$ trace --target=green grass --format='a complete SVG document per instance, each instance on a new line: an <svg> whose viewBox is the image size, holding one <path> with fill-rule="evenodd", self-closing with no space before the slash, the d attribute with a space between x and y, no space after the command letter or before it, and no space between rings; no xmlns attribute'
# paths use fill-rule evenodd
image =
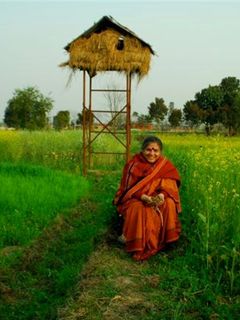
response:
<svg viewBox="0 0 240 320"><path fill-rule="evenodd" d="M35 131L31 132L25 131L4 131L0 133L0 147L1 161L9 161L14 163L25 162L49 167L62 170L71 171L75 173L80 173L82 156L81 150L82 146L82 131L66 131L62 132L52 131Z"/></svg>
<svg viewBox="0 0 240 320"><path fill-rule="evenodd" d="M49 320L58 318L58 310L65 305L66 299L70 299L74 293L74 289L81 276L80 272L87 259L96 246L105 236L114 212L111 206L111 193L116 187L116 182L112 183L111 177L105 179L106 185L103 187L98 178L91 179L95 192L83 198L75 209L65 211L63 215L58 215L36 240L23 250L21 257L15 260L14 264L0 269L0 289L2 293L0 300L0 315L5 319L12 320L16 319L20 320L45 319ZM105 197L101 197L104 191Z"/></svg>
<svg viewBox="0 0 240 320"><path fill-rule="evenodd" d="M76 130L74 131L63 131L59 132L55 131L35 131L31 132L25 131L0 131L0 147L1 161L8 161L16 163L21 162L36 164L58 169L72 172L78 174L82 172L82 130ZM124 147L110 135L102 135L93 143L92 147L94 151L110 151L114 150L120 152L124 152ZM126 157L120 156L111 156L107 155L102 157L96 156L93 157L93 164L106 169L119 169L124 163Z"/></svg>
<svg viewBox="0 0 240 320"><path fill-rule="evenodd" d="M159 134L164 144L164 153L178 168L182 177L181 194L183 211L180 217L182 224L182 236L178 246L169 253L158 255L142 266L137 265L131 261L121 248L108 247L109 252L100 254L97 265L91 264L86 266L91 288L86 292L88 300L82 303L77 300L78 292L74 291L77 279L81 280L79 286L83 289L86 270L80 278L79 273L100 240L104 237L114 211L111 200L117 188L123 163L121 159L108 156L107 160L95 161L95 168L116 169L117 175L110 174L88 178L92 188L88 201L84 200L75 214L66 209L78 202L78 195L71 205L66 203L64 218L57 214L64 209L57 207L39 215L44 206L44 201L36 200L36 214L32 215L32 204L26 205L25 198L29 202L36 194L44 198L44 193L48 204L55 203L47 196L53 192L58 180L55 176L56 170L46 169L48 167L62 170L61 174L66 175L72 189L65 183L59 190L57 203L65 197L69 188L71 194L78 190L79 173L81 169L81 132L29 132L0 133L0 143L1 159L11 163L1 165L1 181L0 198L5 199L5 215L1 214L1 225L9 225L10 234L2 238L9 247L24 247L13 264L8 266L0 280L0 289L4 297L0 312L10 319L56 319L56 314L64 309L68 316L72 310L78 310L78 314L84 313L84 308L92 313L87 319L103 319L103 313L109 311L108 318L117 320L118 309L120 319L208 319L212 318L233 319L239 314L240 264L240 194L240 137L231 138L218 136L208 138L202 135L172 134ZM135 133L133 137L132 152L138 152L142 139L149 133ZM133 292L126 292L116 281L116 277L130 276L130 287ZM37 219L36 233L24 232L30 226L21 222L23 216L25 221L32 216ZM115 144L104 136L95 148L115 148ZM122 300L117 296L127 294L130 299L122 301L126 310L122 310L117 303ZM8 212L6 203L12 203L16 197L16 202ZM34 181L39 181L40 189L35 189ZM46 168L40 168L31 165L41 163ZM140 304L134 305L134 292ZM19 198L10 194L14 191L20 194ZM50 184L55 181L45 193L46 185ZM96 258L97 251L90 260ZM15 220L11 220L11 214Z"/></svg>
<svg viewBox="0 0 240 320"><path fill-rule="evenodd" d="M0 236L0 248L11 246L23 246L27 245L34 239L41 234L42 230L49 225L54 217L65 209L76 205L82 196L86 196L89 189L89 183L85 178L68 173L37 166L33 166L22 164L0 163L0 177L1 181L0 196L0 223L1 227Z"/></svg>

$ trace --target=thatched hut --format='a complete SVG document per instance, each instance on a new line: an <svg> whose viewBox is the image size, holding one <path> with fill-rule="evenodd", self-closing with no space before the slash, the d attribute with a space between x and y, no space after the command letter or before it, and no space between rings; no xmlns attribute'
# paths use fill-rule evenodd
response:
<svg viewBox="0 0 240 320"><path fill-rule="evenodd" d="M66 62L61 64L62 67L66 66L70 67L73 71L78 70L87 70L90 76L94 76L97 72L112 71L124 72L128 74L136 74L140 79L148 73L150 66L151 55L154 55L154 52L149 44L142 40L134 33L120 24L110 16L104 16L90 28L75 39L66 46L65 49L69 54L69 60Z"/></svg>
<svg viewBox="0 0 240 320"><path fill-rule="evenodd" d="M104 16L90 28L67 45L65 49L69 54L69 60L59 66L64 67L69 67L72 71L83 70L83 170L84 176L90 167L92 167L92 161L94 154L105 154L109 159L109 154L115 154L118 156L121 154L126 156L126 160L130 160L131 128L131 79L133 75L137 75L139 80L149 72L151 56L155 54L150 45L141 39L134 33L114 20L111 16ZM99 72L105 72L108 71L114 71L126 73L126 89L98 89L92 87L92 78ZM126 97L124 106L117 106L117 110L99 110L92 102L92 93L95 92L124 92ZM113 150L99 152L94 152L92 146L98 136L103 133L107 133L112 135L121 145L124 151L120 152ZM125 132L117 132L112 125L121 114L124 114L125 122ZM112 115L110 121L106 124L101 122L100 111L106 115L106 112ZM97 121L101 127L97 132L93 125L93 121L86 121L89 114L93 120ZM89 76L89 85L88 106L87 108L86 81L86 72ZM126 139L123 141L123 133L125 133Z"/></svg>

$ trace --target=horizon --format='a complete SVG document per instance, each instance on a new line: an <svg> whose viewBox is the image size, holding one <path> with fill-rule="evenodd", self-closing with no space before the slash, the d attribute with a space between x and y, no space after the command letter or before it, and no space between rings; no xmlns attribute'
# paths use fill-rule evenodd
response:
<svg viewBox="0 0 240 320"><path fill-rule="evenodd" d="M37 87L43 95L50 96L54 101L54 108L49 116L53 117L58 111L67 110L72 114L82 112L82 73L78 72L73 78L70 86L66 87L70 73L57 66L68 59L63 47L84 32L105 15L110 15L118 22L132 31L143 40L151 45L152 49L158 54L152 57L150 73L138 84L134 79L132 87L132 112L146 113L149 105L156 97L163 98L167 106L173 101L176 108L182 108L187 101L194 99L195 94L210 85L218 85L224 77L233 76L240 79L240 43L235 39L240 30L240 3L223 1L180 1L159 1L141 2L137 4L133 1L87 1L70 2L60 1L30 1L0 2L0 28L2 44L2 52L0 82L0 122L2 121L8 100L12 98L15 89L23 89L30 86ZM136 10L137 14L131 15Z"/></svg>

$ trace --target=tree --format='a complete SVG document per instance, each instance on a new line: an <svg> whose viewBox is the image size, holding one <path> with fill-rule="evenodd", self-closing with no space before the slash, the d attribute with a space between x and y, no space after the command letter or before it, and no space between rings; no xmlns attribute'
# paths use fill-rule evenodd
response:
<svg viewBox="0 0 240 320"><path fill-rule="evenodd" d="M186 102L183 108L184 119L190 124L190 127L192 127L195 125L197 125L202 121L204 112L203 111L195 101L191 100Z"/></svg>
<svg viewBox="0 0 240 320"><path fill-rule="evenodd" d="M234 135L240 126L240 80L234 77L228 77L223 79L222 80L220 84L220 89L222 90L223 96L223 101L222 105L220 109L221 118L221 122L228 128L229 135Z"/></svg>
<svg viewBox="0 0 240 320"><path fill-rule="evenodd" d="M108 108L111 113L111 117L112 121L111 120L111 125L114 131L118 129L120 129L125 126L126 120L126 115L122 113L117 114L123 107L126 103L126 96L123 92L117 91L117 85L113 83L112 82L110 87L110 85L106 86L109 91L106 91L104 94L105 100L106 98Z"/></svg>
<svg viewBox="0 0 240 320"><path fill-rule="evenodd" d="M211 129L214 124L218 123L222 123L226 127L227 127L230 135L235 134L240 127L240 80L235 77L229 77L222 79L222 80L219 86L210 86L202 90L195 95L195 100L187 101L183 109L185 120L190 122L192 125L197 124L200 122L205 123L206 129L207 134L210 134Z"/></svg>
<svg viewBox="0 0 240 320"><path fill-rule="evenodd" d="M164 99L155 97L155 102L151 102L149 107L148 107L150 119L155 120L158 125L159 125L162 120L164 120L165 117L168 111L168 109L166 105L165 104Z"/></svg>
<svg viewBox="0 0 240 320"><path fill-rule="evenodd" d="M132 118L132 124L134 127L141 128L146 128L144 127L148 128L152 121L150 116L148 115L143 114L139 114L139 113L135 111L134 113L133 111Z"/></svg>
<svg viewBox="0 0 240 320"><path fill-rule="evenodd" d="M134 111L132 114L132 122L136 122L139 115L138 112Z"/></svg>
<svg viewBox="0 0 240 320"><path fill-rule="evenodd" d="M60 130L69 127L70 123L70 112L68 111L59 111L55 117L54 116L53 124L55 129Z"/></svg>
<svg viewBox="0 0 240 320"><path fill-rule="evenodd" d="M90 110L86 108L85 115L86 119L85 120L86 124L89 124L90 118L93 124L93 115L90 111ZM76 121L76 124L81 125L83 125L83 109L82 112L77 114L78 117Z"/></svg>
<svg viewBox="0 0 240 320"><path fill-rule="evenodd" d="M171 115L173 109L175 109L174 102L170 102L168 108L168 114L170 117L170 113Z"/></svg>
<svg viewBox="0 0 240 320"><path fill-rule="evenodd" d="M218 123L220 120L220 114L219 110L223 102L223 93L220 87L218 86L209 86L209 87L202 90L195 95L195 101L199 107L202 111L201 116L201 121L205 123L206 127L206 131L208 135L213 125L213 124Z"/></svg>
<svg viewBox="0 0 240 320"><path fill-rule="evenodd" d="M83 110L82 112L77 114L78 118L77 117L76 124L78 125L82 125L83 123Z"/></svg>
<svg viewBox="0 0 240 320"><path fill-rule="evenodd" d="M132 126L136 125L138 122L139 113L135 111L132 113L131 124Z"/></svg>
<svg viewBox="0 0 240 320"><path fill-rule="evenodd" d="M150 123L151 125L151 117L148 115L140 114L139 116L138 114L137 124L141 127L145 127L149 125Z"/></svg>
<svg viewBox="0 0 240 320"><path fill-rule="evenodd" d="M31 87L21 90L16 88L12 98L8 102L5 112L4 120L5 124L9 127L13 127L19 129L31 129L29 130L40 129L46 127L48 120L47 116L50 111L53 107L53 101L50 97L45 97L37 88Z"/></svg>
<svg viewBox="0 0 240 320"><path fill-rule="evenodd" d="M182 113L181 109L174 109L176 108L172 109L171 113L168 118L168 120L171 126L172 127L176 128L177 127L180 125L182 117Z"/></svg>

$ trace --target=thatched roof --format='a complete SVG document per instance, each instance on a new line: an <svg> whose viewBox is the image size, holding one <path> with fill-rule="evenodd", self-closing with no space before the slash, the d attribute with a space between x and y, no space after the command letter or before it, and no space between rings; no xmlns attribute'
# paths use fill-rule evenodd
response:
<svg viewBox="0 0 240 320"><path fill-rule="evenodd" d="M95 75L98 71L116 71L136 74L141 78L149 72L151 56L155 54L150 45L141 39L134 33L120 24L110 16L105 16L101 19L85 32L71 42L64 48L69 54L69 60L66 62L61 64L60 66L67 66L74 70L87 70L91 76Z"/></svg>

